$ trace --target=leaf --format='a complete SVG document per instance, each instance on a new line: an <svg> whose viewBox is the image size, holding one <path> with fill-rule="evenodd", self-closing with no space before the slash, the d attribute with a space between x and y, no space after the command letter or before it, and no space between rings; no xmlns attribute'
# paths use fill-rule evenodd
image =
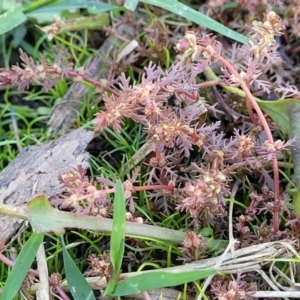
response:
<svg viewBox="0 0 300 300"><path fill-rule="evenodd" d="M123 257L124 247L124 242L123 244L123 248L121 248L123 242L125 238L125 223L126 219L125 200L122 183L119 179L116 182L116 189L114 199L113 223L110 245L111 244L110 254L111 262L116 272L120 272Z"/></svg>
<svg viewBox="0 0 300 300"><path fill-rule="evenodd" d="M27 25L26 27L24 23L23 25L17 27L12 33L13 39L12 43L14 48L15 48L19 47L23 40L24 40L25 36L27 33Z"/></svg>
<svg viewBox="0 0 300 300"><path fill-rule="evenodd" d="M293 196L293 209L296 216L300 218L300 153L300 127L299 123L300 115L300 101L295 99L282 99L284 100L270 101L262 101L256 100L261 108L270 116L277 125L284 135L290 138L296 138L292 148L292 153L294 165L294 170L295 182L297 189L296 193Z"/></svg>
<svg viewBox="0 0 300 300"><path fill-rule="evenodd" d="M247 43L248 39L247 37L234 31L218 22L211 18L193 9L186 5L181 3L176 0L139 0L142 2L148 4L157 6L169 11L175 14L183 17L195 23L205 27L221 34L228 37L241 43Z"/></svg>
<svg viewBox="0 0 300 300"><path fill-rule="evenodd" d="M2 10L0 11L6 11L16 8L17 4L18 6L17 0L1 0L0 3L1 3L0 5Z"/></svg>
<svg viewBox="0 0 300 300"><path fill-rule="evenodd" d="M26 15L23 13L21 8L17 8L6 12L1 15L0 16L0 35L1 35L9 31L26 21L27 19Z"/></svg>
<svg viewBox="0 0 300 300"><path fill-rule="evenodd" d="M39 232L50 232L63 233L65 228L78 228L87 230L91 230L109 233L112 231L113 225L113 221L110 219L88 216L77 216L73 213L61 211L53 207L49 204L48 200L44 194L42 194L30 200L27 204L27 212L18 211L18 217L22 217L29 220L34 229ZM130 222L126 222L126 235L133 236L146 239L149 238L167 241L171 243L182 243L185 237L185 233L181 231L155 226ZM8 210L12 213L17 213L11 210L11 208L4 204L0 204L0 207L3 211Z"/></svg>
<svg viewBox="0 0 300 300"><path fill-rule="evenodd" d="M61 224L61 222L66 222L67 224L71 221L67 217L62 219L63 216L60 211L53 208L48 201L47 197L43 194L38 196L37 196L31 200L27 203L28 211L28 218L33 228L38 232L54 232L58 234L64 234L64 229L66 225ZM72 225L76 227L76 222Z"/></svg>
<svg viewBox="0 0 300 300"><path fill-rule="evenodd" d="M216 273L216 270L212 269L206 270L187 270L186 272L182 272L178 273L165 271L148 271L142 274L136 276L130 277L118 283L114 292L111 296L120 296L131 295L150 290L165 287L175 286L196 280L207 278L207 277Z"/></svg>
<svg viewBox="0 0 300 300"><path fill-rule="evenodd" d="M262 110L268 114L273 120L285 136L289 135L290 127L289 109L300 109L300 101L295 99L285 99L274 101L263 101L256 99L257 102Z"/></svg>
<svg viewBox="0 0 300 300"><path fill-rule="evenodd" d="M296 187L296 192L293 197L293 211L297 217L300 217L300 126L299 122L300 116L300 104L299 99L297 102L293 102L288 105L289 128L289 138L296 138L295 142L293 143L292 152L294 167L294 179Z"/></svg>
<svg viewBox="0 0 300 300"><path fill-rule="evenodd" d="M17 258L17 259L7 279L1 295L1 300L9 300L13 299L18 292L33 261L40 245L43 241L44 235L39 233L33 232L30 237L23 247Z"/></svg>
<svg viewBox="0 0 300 300"><path fill-rule="evenodd" d="M105 291L105 295L111 294L114 290L117 283L121 268L123 258L125 243L124 245L125 235L125 225L126 219L125 212L126 214L125 205L125 200L122 183L119 179L116 182L114 202L113 221L113 225L110 242L110 257L111 263L113 267L113 272L108 283L107 287Z"/></svg>
<svg viewBox="0 0 300 300"><path fill-rule="evenodd" d="M56 3L61 1L63 0L39 0L29 3L23 8L23 12L26 14L38 9L42 7L45 7L54 3Z"/></svg>
<svg viewBox="0 0 300 300"><path fill-rule="evenodd" d="M92 290L88 284L86 280L78 268L68 252L65 245L63 238L61 238L63 247L63 258L66 276L67 282L68 282L68 286L75 300L96 300L96 299Z"/></svg>
<svg viewBox="0 0 300 300"><path fill-rule="evenodd" d="M137 0L126 0L124 4L124 7L129 10L133 11L135 10L137 6L139 1Z"/></svg>
<svg viewBox="0 0 300 300"><path fill-rule="evenodd" d="M260 100L260 99L255 97L256 102L257 102L261 109L269 115L277 125L283 134L286 136L288 135L290 130L289 119L289 109L293 107L300 107L300 101L295 99L285 99L273 101ZM246 97L245 92L238 88L224 85L224 89L230 92L238 95L244 98ZM212 69L208 67L204 71L206 78L210 80L220 80L216 75L212 70Z"/></svg>
<svg viewBox="0 0 300 300"><path fill-rule="evenodd" d="M226 249L226 248L228 245L228 240L211 239L207 239L208 247L209 250L212 251L210 250L218 251Z"/></svg>
<svg viewBox="0 0 300 300"><path fill-rule="evenodd" d="M97 14L112 10L118 8L120 9L120 7L97 1L85 0L65 0L57 3L42 7L31 12L26 15L33 17L42 13L57 13L64 10L85 9L89 9L90 12Z"/></svg>

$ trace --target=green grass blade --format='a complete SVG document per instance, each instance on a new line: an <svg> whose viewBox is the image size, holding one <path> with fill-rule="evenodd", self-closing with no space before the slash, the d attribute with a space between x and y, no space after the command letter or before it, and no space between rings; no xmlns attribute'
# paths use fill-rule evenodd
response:
<svg viewBox="0 0 300 300"><path fill-rule="evenodd" d="M63 253L63 258L66 276L69 288L75 300L96 300L96 299L92 290L84 277L69 254L66 248L63 238L62 237Z"/></svg>
<svg viewBox="0 0 300 300"><path fill-rule="evenodd" d="M26 15L23 13L21 8L17 8L6 12L1 15L0 16L0 35L1 35L9 31L26 21L27 19Z"/></svg>
<svg viewBox="0 0 300 300"><path fill-rule="evenodd" d="M178 285L190 282L196 280L207 278L207 277L216 273L216 270L210 269L208 270L195 270L177 273L165 271L158 271L148 272L128 278L118 283L114 291L113 296L118 296L131 295L145 291L156 289L164 287L169 287Z"/></svg>
<svg viewBox="0 0 300 300"><path fill-rule="evenodd" d="M17 259L7 279L1 295L1 300L9 300L13 299L18 292L32 263L34 259L39 247L43 240L44 236L43 234L33 232L29 239L25 244L17 258Z"/></svg>
<svg viewBox="0 0 300 300"><path fill-rule="evenodd" d="M36 10L42 7L47 6L54 3L59 2L59 0L37 0L31 3L30 3L23 8L23 12L26 14Z"/></svg>
<svg viewBox="0 0 300 300"><path fill-rule="evenodd" d="M118 277L120 273L123 258L125 243L124 245L125 233L125 223L126 219L125 214L126 213L125 206L125 200L122 183L120 180L117 180L116 183L114 202L113 222L113 226L111 234L110 245L110 255L111 263L113 267L113 273L111 277L107 287L105 291L105 295L111 294L114 290L117 283Z"/></svg>
<svg viewBox="0 0 300 300"><path fill-rule="evenodd" d="M105 3L93 1L85 0L64 0L66 1L61 1L57 3L48 5L35 10L27 14L30 16L33 16L37 14L44 13L57 13L64 10L75 9L87 9L92 12L96 14L102 13L108 11L118 8L120 9L120 7L118 6L112 5Z"/></svg>
<svg viewBox="0 0 300 300"><path fill-rule="evenodd" d="M175 14L183 17L195 23L228 37L241 43L247 43L248 39L247 37L234 31L211 18L203 14L176 0L139 0L142 2L148 4L157 6L169 11Z"/></svg>
<svg viewBox="0 0 300 300"><path fill-rule="evenodd" d="M285 136L289 135L289 138L293 138L289 134L290 128L290 119L289 112L292 107L297 112L300 108L300 104L299 100L295 99L283 99L275 101L270 101L258 100L256 99L257 102L262 110L268 114L273 120Z"/></svg>
<svg viewBox="0 0 300 300"><path fill-rule="evenodd" d="M124 4L124 7L129 10L133 11L135 10L137 6L139 1L137 0L126 0Z"/></svg>
<svg viewBox="0 0 300 300"><path fill-rule="evenodd" d="M111 262L116 272L120 272L122 262L124 246L123 243L123 249L120 248L125 237L125 223L126 219L125 200L122 183L119 179L116 183L116 188L114 200L113 224L111 236L111 248L110 250Z"/></svg>

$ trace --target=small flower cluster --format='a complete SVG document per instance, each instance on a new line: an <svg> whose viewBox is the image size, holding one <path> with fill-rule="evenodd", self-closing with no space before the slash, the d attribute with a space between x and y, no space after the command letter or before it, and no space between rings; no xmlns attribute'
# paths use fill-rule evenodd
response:
<svg viewBox="0 0 300 300"><path fill-rule="evenodd" d="M281 91L276 89L280 86L274 86L270 82L265 80L261 75L273 69L277 65L281 64L282 60L278 51L278 46L275 37L281 36L284 33L287 23L284 21L269 7L267 11L264 15L263 21L253 21L251 26L247 25L245 27L250 33L249 43L237 48L232 58L234 61L239 63L234 65L239 66L239 74L243 81L255 88L262 89L265 93L269 94L272 86L277 92ZM224 74L223 78L225 83L235 83L238 79L233 77L233 75L224 68Z"/></svg>
<svg viewBox="0 0 300 300"><path fill-rule="evenodd" d="M246 216L242 215L237 218L236 229L237 231L241 233L242 237L242 238L248 235L250 231L250 228L245 224L248 222L252 221L252 218L250 216Z"/></svg>
<svg viewBox="0 0 300 300"><path fill-rule="evenodd" d="M245 0L238 0L234 3L239 7L247 10L251 13L257 13L262 5L266 5L266 4L274 6L279 6L280 8L283 4L283 0L253 0L249 1ZM226 8L226 3L227 3L231 2L228 0L209 0L204 5L205 13L210 16L215 14L216 10L220 14L224 13L225 6ZM293 1L296 2L297 0ZM295 7L297 7L296 4Z"/></svg>
<svg viewBox="0 0 300 300"><path fill-rule="evenodd" d="M179 63L175 64L165 74L151 63L146 69L140 84L129 85L129 79L126 79L123 73L119 78L119 89L114 89L112 94L105 93L103 97L105 108L97 113L94 122L95 127L97 131L101 131L108 126L112 126L116 132L120 132L124 118L129 118L138 123L141 123L148 135L148 140L152 141L161 152L165 147L170 148L177 146L185 153L185 156L189 156L189 152L193 145L202 146L205 135L204 130L198 126L199 118L206 110L203 103L199 105L203 100L199 97L198 92L199 87L195 80L197 73ZM174 106L168 105L172 99Z"/></svg>
<svg viewBox="0 0 300 300"><path fill-rule="evenodd" d="M205 257L202 256L205 251L207 247L207 244L204 238L201 234L197 235L196 233L189 231L190 232L186 232L186 236L183 242L183 247L179 247L179 249L184 256L185 257L179 259L182 260L186 263L198 260Z"/></svg>
<svg viewBox="0 0 300 300"><path fill-rule="evenodd" d="M212 293L218 298L216 299L229 300L233 300L252 299L251 296L252 287L249 286L243 278L246 275L240 276L242 275L238 273L237 278L235 281L234 279L230 281L224 278L218 277L213 280L212 285Z"/></svg>
<svg viewBox="0 0 300 300"><path fill-rule="evenodd" d="M205 218L207 212L210 219L226 215L224 208L224 196L229 196L228 183L229 179L222 172L217 169L213 169L207 170L207 168L199 167L195 164L192 164L191 168L188 169L193 172L197 171L199 175L196 175L194 180L190 180L186 182L184 187L177 190L177 194L179 199L179 203L177 209L188 211L197 224L197 219Z"/></svg>
<svg viewBox="0 0 300 300"><path fill-rule="evenodd" d="M108 280L111 275L111 267L110 258L108 254L98 255L94 254L90 254L87 259L89 263L89 267L87 271L86 270L85 275L90 276L99 276L104 277Z"/></svg>
<svg viewBox="0 0 300 300"><path fill-rule="evenodd" d="M264 185L261 189L261 193L256 192L258 191L253 190L250 194L250 196L251 202L246 211L249 216L253 216L257 215L261 213L271 212L272 213L274 209L274 193L268 186ZM287 212L289 211L288 207L288 203L290 200L289 198L285 199L284 198L285 195L283 195L283 199L280 199L279 210L282 212L286 211Z"/></svg>
<svg viewBox="0 0 300 300"><path fill-rule="evenodd" d="M263 22L257 21L253 21L251 26L245 26L250 31L251 35L250 44L250 49L246 46L245 50L250 50L250 54L252 54L253 58L259 61L263 62L265 58L269 61L273 62L272 55L277 55L273 58L278 59L276 48L277 44L274 36L279 36L283 34L286 27L287 22L281 20L281 19L274 11L268 10L264 15Z"/></svg>
<svg viewBox="0 0 300 300"><path fill-rule="evenodd" d="M76 72L73 68L73 64L70 60L70 54L66 51L62 50L61 47L57 47L53 50L55 62L51 62L42 55L40 55L40 62L36 62L24 52L20 48L20 58L22 61L21 68L18 64L8 69L0 69L0 86L4 87L10 85L17 84L18 90L22 91L34 84L42 85L44 91L47 91L54 86L57 82L66 78L72 78L73 81L85 81L94 85L101 90L106 88L106 81L98 81L91 78L90 74L90 70L93 69L93 62L86 69L80 68Z"/></svg>
<svg viewBox="0 0 300 300"><path fill-rule="evenodd" d="M59 173L58 179L61 184L66 188L66 192L63 194L52 199L51 204L62 209L67 208L71 208L78 214L89 214L102 216L106 217L110 214L107 198L107 192L99 188L88 179L85 169L80 165L76 169L70 170L61 175Z"/></svg>
<svg viewBox="0 0 300 300"><path fill-rule="evenodd" d="M58 175L58 180L66 189L64 193L51 199L51 204L62 209L69 208L76 212L78 215L87 214L95 216L107 217L111 215L112 209L112 205L108 198L109 194L115 193L115 183L106 178L100 177L97 178L96 182L90 181L85 173L85 169L80 165L75 169L70 170ZM173 185L137 186L133 185L137 180L139 173L139 167L132 172L131 178L128 174L128 179L123 184L124 195L129 205L130 212L135 212L133 196L132 194L137 191L153 189L173 191ZM126 214L126 219L131 222L143 223L143 218L134 218L131 213Z"/></svg>
<svg viewBox="0 0 300 300"><path fill-rule="evenodd" d="M265 165L269 163L272 159L276 158L280 155L285 151L288 151L295 141L295 139L291 139L286 142L280 140L276 140L271 144L267 139L261 143L259 140L259 136L255 136L251 131L246 134L241 134L236 130L234 130L234 138L228 143L226 149L224 151L225 160L235 159L237 163L237 161L241 161L246 159L249 161L256 158L261 163Z"/></svg>
<svg viewBox="0 0 300 300"><path fill-rule="evenodd" d="M24 52L20 49L20 57L22 61L22 68L18 65L13 66L10 70L1 69L0 76L0 85L5 86L13 84L18 83L18 89L22 91L27 88L32 84L42 84L44 89L45 90L49 90L57 81L62 79L65 76L71 71L73 70L73 64L68 62L69 56L66 52L61 51L61 49L57 48L55 53L56 61L55 63L50 63L46 61L45 57L41 55L40 59L40 63L36 62Z"/></svg>
<svg viewBox="0 0 300 300"><path fill-rule="evenodd" d="M197 61L196 70L200 73L214 62L217 62L221 54L222 48L221 43L217 41L215 37L210 34L208 34L201 38L197 37L196 33L192 31L187 31L183 39L180 40L176 43L175 48L176 51L182 54L182 57L186 59L190 58L194 61Z"/></svg>
<svg viewBox="0 0 300 300"><path fill-rule="evenodd" d="M251 35L248 44L233 48L230 59L236 67L238 75L233 73L226 67L222 68L223 74L221 77L225 85L238 86L243 82L256 88L257 87L270 94L271 84L260 76L263 72L267 72L275 65L281 63L281 59L277 50L277 44L275 37L283 34L286 24L276 13L269 8L265 14L262 22L254 20L251 26L246 26ZM201 72L208 66L215 62L217 62L221 59L222 49L221 44L211 35L206 35L200 39L195 32L188 31L182 39L175 45L175 50L179 52L185 60L191 58L193 62L195 69ZM281 85L277 92L284 91Z"/></svg>

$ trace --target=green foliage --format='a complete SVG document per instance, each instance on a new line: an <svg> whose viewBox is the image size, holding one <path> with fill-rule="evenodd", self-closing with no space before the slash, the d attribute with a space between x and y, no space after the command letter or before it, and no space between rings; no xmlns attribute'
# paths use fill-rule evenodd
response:
<svg viewBox="0 0 300 300"><path fill-rule="evenodd" d="M29 5L24 7L16 6L12 8L8 11L3 13L0 17L0 35L9 32L9 31L27 21L28 17L39 18L39 20L42 14L54 16L59 14L62 10L77 9L87 9L90 13L95 14L100 14L104 12L116 9L120 9L120 7L112 5L105 3L86 0L66 0L62 1L58 0L47 0L43 1L38 1ZM83 26L81 23L81 29Z"/></svg>
<svg viewBox="0 0 300 300"><path fill-rule="evenodd" d="M0 16L0 35L1 35L11 30L21 24L27 20L27 18L20 8L16 8L4 13L1 15Z"/></svg>
<svg viewBox="0 0 300 300"><path fill-rule="evenodd" d="M124 253L125 231L125 214L126 212L125 207L126 201L124 195L122 183L119 179L116 183L116 188L114 200L113 225L111 233L110 246L110 259L112 267L112 273L106 289L105 291L105 295L109 295L113 293L117 284L119 276L121 271L121 267Z"/></svg>
<svg viewBox="0 0 300 300"><path fill-rule="evenodd" d="M113 225L111 233L111 241L110 243L111 247L110 252L110 256L111 262L115 272L118 274L120 272L121 268L122 261L124 249L125 229L125 225L126 217L125 219L126 210L125 208L126 204L126 200L124 196L123 188L121 180L116 180L116 189L114 199Z"/></svg>
<svg viewBox="0 0 300 300"><path fill-rule="evenodd" d="M189 270L177 272L170 272L158 270L153 271L149 271L142 274L131 277L119 282L113 294L115 296L120 296L131 295L136 294L141 292L164 287L169 287L178 285L197 280L203 279L215 274L217 270Z"/></svg>
<svg viewBox="0 0 300 300"><path fill-rule="evenodd" d="M293 197L294 207L293 207L295 215L299 218L300 216L300 154L299 156L300 150L300 128L299 124L300 114L300 110L299 101L295 102L297 103L293 102L288 106L288 110L289 126L290 130L289 131L289 138L294 138L295 140L292 150L294 166L294 173L296 189L296 192Z"/></svg>
<svg viewBox="0 0 300 300"><path fill-rule="evenodd" d="M124 6L126 9L134 11L137 7L138 6L139 0L126 0L124 4Z"/></svg>
<svg viewBox="0 0 300 300"><path fill-rule="evenodd" d="M300 105L299 100L293 99L285 99L274 101L265 101L256 99L256 100L261 108L270 116L279 128L282 133L286 136L292 137L290 134L290 122L289 111L290 109L295 110L296 110L300 109Z"/></svg>
<svg viewBox="0 0 300 300"><path fill-rule="evenodd" d="M5 285L1 294L1 300L9 300L13 299L18 292L32 263L34 259L39 247L43 240L44 235L39 233L34 232L29 239L25 244L22 249L18 256L16 261L6 281Z"/></svg>
<svg viewBox="0 0 300 300"><path fill-rule="evenodd" d="M51 3L48 5L34 10L27 8L27 12L29 10L31 11L28 15L33 17L38 14L47 13L55 14L64 10L77 9L87 9L91 13L98 14L115 9L116 9L120 8L117 6L101 2L92 1L88 0L65 0L63 1L55 1L52 5Z"/></svg>
<svg viewBox="0 0 300 300"><path fill-rule="evenodd" d="M62 241L63 249L63 258L66 276L71 293L75 300L94 300L96 299L93 293L86 280L81 272L78 268L68 252L65 245L63 238L60 240Z"/></svg>
<svg viewBox="0 0 300 300"><path fill-rule="evenodd" d="M24 213L21 209L19 217L29 220L34 229L39 232L54 232L58 234L62 234L66 228L74 228L74 227L82 229L99 231L106 233L111 233L113 226L113 220L109 219L89 216L77 216L73 213L61 211L52 207L49 203L45 195L40 195L31 200L28 204L28 213ZM181 243L185 236L185 232L154 226L130 222L126 222L126 235L131 235L145 239L150 238L154 238L159 239L173 243ZM3 209L7 207L6 205L2 205ZM17 212L11 211L12 214Z"/></svg>
<svg viewBox="0 0 300 300"><path fill-rule="evenodd" d="M184 4L183 4L176 0L163 0L165 1L157 0L141 0L139 1L148 4L158 6L175 14L183 17L195 23L205 27L221 34L228 37L241 43L245 43L249 40L247 37L234 31L211 18L195 10ZM137 0L128 0L124 3L127 8L134 9L136 8Z"/></svg>
<svg viewBox="0 0 300 300"><path fill-rule="evenodd" d="M9 99L4 99L6 103L0 103L0 171L17 155L17 149L27 146L33 143L40 142L46 139L45 132L40 126L45 123L49 110L47 112L47 107L42 105L37 109L33 109L26 105L15 105L9 102ZM16 132L19 136L19 139L16 139Z"/></svg>

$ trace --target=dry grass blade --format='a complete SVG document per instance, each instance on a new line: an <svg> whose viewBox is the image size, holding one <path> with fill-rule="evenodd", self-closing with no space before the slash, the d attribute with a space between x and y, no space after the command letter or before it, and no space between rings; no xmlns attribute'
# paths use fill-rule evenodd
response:
<svg viewBox="0 0 300 300"><path fill-rule="evenodd" d="M270 263L270 259L288 258L295 257L300 258L293 246L294 242L285 240L272 242L247 247L235 251L235 257L230 253L216 257L202 260L180 266L163 269L166 271L178 273L188 270L199 270L213 268L219 262L221 257L223 261L218 270L228 274L251 272L255 271L262 275L262 277L270 283L273 283L272 287L277 287L277 284L274 282L275 278L270 277L262 271L262 267L268 264L271 264L270 273L272 269L273 262ZM107 284L106 278L97 276L86 279L92 289L96 290L105 288ZM253 292L253 297L268 297L270 291L262 292L264 291ZM124 273L120 276L132 277L138 274L136 271L131 273ZM68 289L68 285L66 281L62 283L62 287L66 292ZM282 292L280 293L290 293L295 294L295 287L294 285L294 290ZM32 292L36 291L38 287L38 283L32 287ZM296 292L299 297L300 297L300 291ZM276 293L281 290L278 287ZM293 297L291 296L283 296L286 297ZM292 290L293 286L290 287ZM258 296L262 294L263 296Z"/></svg>

